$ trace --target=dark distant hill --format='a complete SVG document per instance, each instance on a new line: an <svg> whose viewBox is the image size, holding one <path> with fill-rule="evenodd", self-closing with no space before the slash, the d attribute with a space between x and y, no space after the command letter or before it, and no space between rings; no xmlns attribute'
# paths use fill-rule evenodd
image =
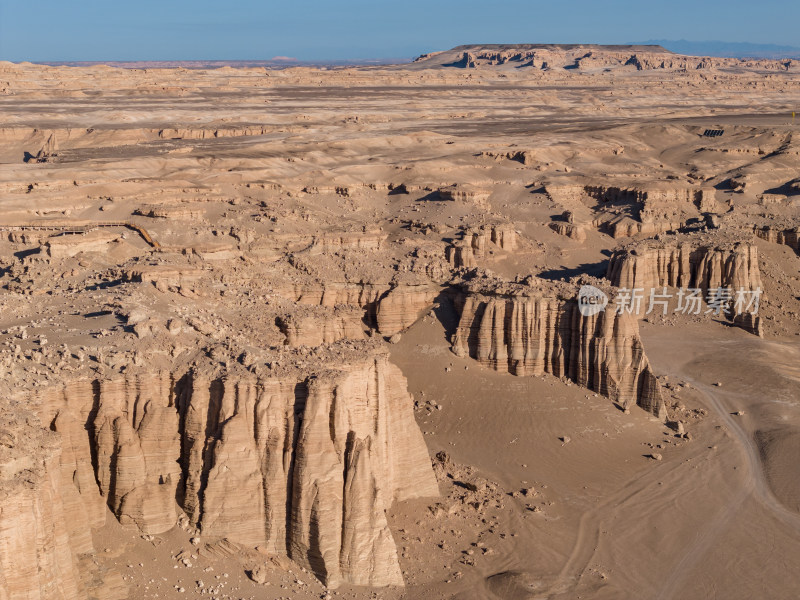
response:
<svg viewBox="0 0 800 600"><path fill-rule="evenodd" d="M800 58L800 48L796 47L771 44L760 44L741 42L703 41L669 40L649 40L640 44L654 44L659 45L675 53L696 56L707 56L741 58L768 58L772 59L787 58Z"/></svg>

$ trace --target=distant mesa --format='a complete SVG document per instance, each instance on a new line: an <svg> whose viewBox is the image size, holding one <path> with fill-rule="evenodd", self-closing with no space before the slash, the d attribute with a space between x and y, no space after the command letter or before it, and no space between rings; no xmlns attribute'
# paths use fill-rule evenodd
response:
<svg viewBox="0 0 800 600"><path fill-rule="evenodd" d="M482 45L462 45L448 50L420 55L412 64L403 67L414 69L445 68L463 68L467 69L488 68L501 70L534 69L545 71L560 70L573 70L586 72L612 70L620 68L631 70L683 70L753 68L778 71L794 68L797 63L790 58L757 58L743 59L726 57L683 55L657 44L607 45L589 44L486 44Z"/></svg>

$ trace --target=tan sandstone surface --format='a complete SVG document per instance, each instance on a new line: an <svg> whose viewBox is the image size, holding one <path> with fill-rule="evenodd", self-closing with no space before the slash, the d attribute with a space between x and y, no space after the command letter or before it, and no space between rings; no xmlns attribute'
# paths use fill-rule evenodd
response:
<svg viewBox="0 0 800 600"><path fill-rule="evenodd" d="M797 394L800 323L800 140L791 112L800 108L800 65L795 61L681 57L654 46L500 45L460 47L396 66L321 69L52 67L0 62L0 381L0 600L370 598L534 599L617 598L792 598L800 591L800 401ZM638 314L616 309L631 288L667 292L696 287L704 298L696 313L680 312L674 303ZM729 303L714 311L710 295L720 288L760 293L757 309ZM588 285L607 295L605 311L583 315L579 294Z"/></svg>

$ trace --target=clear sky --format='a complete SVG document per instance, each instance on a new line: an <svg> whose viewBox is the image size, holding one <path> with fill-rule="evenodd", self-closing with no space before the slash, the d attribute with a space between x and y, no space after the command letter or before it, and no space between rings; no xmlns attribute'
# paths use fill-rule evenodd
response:
<svg viewBox="0 0 800 600"><path fill-rule="evenodd" d="M423 52L469 43L535 43L564 42L621 43L651 39L715 40L800 46L800 2L796 0L523 0L227 0L26 0L0 0L0 59L13 61L251 59L267 59L280 55L306 60L413 57Z"/></svg>

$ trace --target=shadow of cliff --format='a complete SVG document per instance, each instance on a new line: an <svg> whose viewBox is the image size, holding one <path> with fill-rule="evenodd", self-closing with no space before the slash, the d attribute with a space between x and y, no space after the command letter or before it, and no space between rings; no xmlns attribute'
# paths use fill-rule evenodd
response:
<svg viewBox="0 0 800 600"><path fill-rule="evenodd" d="M572 268L565 267L558 269L551 269L540 272L536 275L543 279L557 281L585 274L600 278L605 278L608 269L609 259L594 263L584 263Z"/></svg>
<svg viewBox="0 0 800 600"><path fill-rule="evenodd" d="M453 293L449 290L444 290L435 300L434 314L443 326L445 331L445 335L448 343L452 343L452 337L454 336L459 324L459 315L454 303Z"/></svg>

